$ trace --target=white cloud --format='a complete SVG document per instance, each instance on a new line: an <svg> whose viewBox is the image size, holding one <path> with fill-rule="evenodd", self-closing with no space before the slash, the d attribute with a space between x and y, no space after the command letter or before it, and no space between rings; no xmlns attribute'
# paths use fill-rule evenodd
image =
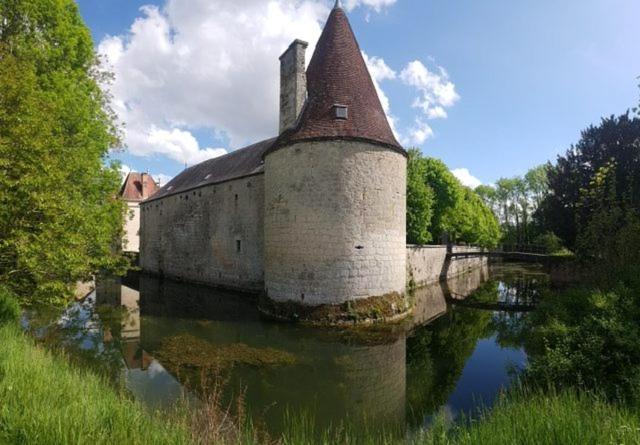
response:
<svg viewBox="0 0 640 445"><path fill-rule="evenodd" d="M420 109L428 119L445 118L447 117L446 109L454 105L460 98L455 89L454 83L450 81L448 74L444 68L438 67L437 72L429 70L420 60L414 60L405 67L400 74L400 77L404 83L417 89L419 94L413 103L413 107Z"/></svg>
<svg viewBox="0 0 640 445"><path fill-rule="evenodd" d="M477 178L473 176L467 168L459 168L451 170L452 174L461 181L462 184L473 189L474 189L483 183Z"/></svg>
<svg viewBox="0 0 640 445"><path fill-rule="evenodd" d="M173 177L169 175L163 174L153 174L152 176L154 179L158 184L158 185L163 186L173 179Z"/></svg>
<svg viewBox="0 0 640 445"><path fill-rule="evenodd" d="M201 147L193 134L194 130L207 130L218 136L228 136L232 149L276 134L278 125L279 73L278 57L296 37L311 42L307 53L309 59L329 12L330 3L325 0L215 0L167 0L164 7L144 6L126 34L104 38L97 48L116 78L111 88L114 109L125 126L125 142L130 152L136 156L164 155L178 162L192 164L224 152L221 148ZM396 0L349 0L346 6L349 10L361 6L376 11L393 4Z"/></svg>
<svg viewBox="0 0 640 445"><path fill-rule="evenodd" d="M129 173L132 171L131 167L125 164L121 164L119 170L123 183Z"/></svg>
<svg viewBox="0 0 640 445"><path fill-rule="evenodd" d="M163 154L170 158L179 162L185 162L189 164L196 164L205 160L221 156L228 152L222 148L207 148L201 149L196 139L190 132L176 129L169 131L153 127L146 135L146 141L153 149L155 153ZM132 154L136 154L135 150L131 150Z"/></svg>
<svg viewBox="0 0 640 445"><path fill-rule="evenodd" d="M413 127L408 130L408 136L404 137L402 141L404 145L421 145L429 139L434 136L434 132L430 125L426 123L419 118L417 118Z"/></svg>
<svg viewBox="0 0 640 445"><path fill-rule="evenodd" d="M366 6L371 8L377 12L380 12L383 8L391 6L396 3L397 0L344 0L343 3L345 8L349 11L359 6Z"/></svg>
<svg viewBox="0 0 640 445"><path fill-rule="evenodd" d="M385 80L395 80L397 77L397 73L391 68L390 68L382 58L374 56L370 57L363 50L362 54L369 71L382 106L393 132L399 140L401 138L397 129L397 118L392 115L389 98L381 87L380 83Z"/></svg>

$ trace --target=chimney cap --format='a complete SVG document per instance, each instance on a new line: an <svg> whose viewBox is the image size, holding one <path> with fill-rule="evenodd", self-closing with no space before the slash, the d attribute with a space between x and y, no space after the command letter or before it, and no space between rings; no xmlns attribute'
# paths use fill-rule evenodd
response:
<svg viewBox="0 0 640 445"><path fill-rule="evenodd" d="M298 46L302 46L305 50L308 46L308 42L304 41L300 39L295 39L283 53L279 58L281 60L293 47Z"/></svg>

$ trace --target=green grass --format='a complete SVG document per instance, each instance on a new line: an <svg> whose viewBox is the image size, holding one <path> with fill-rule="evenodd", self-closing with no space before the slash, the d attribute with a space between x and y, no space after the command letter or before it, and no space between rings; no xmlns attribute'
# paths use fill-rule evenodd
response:
<svg viewBox="0 0 640 445"><path fill-rule="evenodd" d="M556 392L552 390L545 392L531 392L519 390L501 398L491 410L486 410L477 420L452 423L443 416L439 417L429 430L410 437L395 433L386 433L369 429L360 430L344 426L325 431L316 431L311 417L294 416L290 422L290 426L280 442L286 445L339 444L354 445L359 444L394 445L398 444L421 445L494 445L512 444L527 445L640 444L640 417L637 411L608 403L601 397L573 391Z"/></svg>
<svg viewBox="0 0 640 445"><path fill-rule="evenodd" d="M477 420L448 429L443 421L439 420L433 430L420 439L418 443L439 445L444 444L520 444L524 445L567 444L640 444L640 417L637 411L607 403L603 398L587 394L570 391L559 393L550 390L548 393L538 392L533 393L515 392L497 402L492 410L488 411Z"/></svg>
<svg viewBox="0 0 640 445"><path fill-rule="evenodd" d="M154 414L146 412L141 406L117 393L102 379L93 374L75 369L62 358L54 357L43 349L34 345L15 325L0 326L0 443L21 444L154 444L189 444L189 432L181 426L168 424Z"/></svg>
<svg viewBox="0 0 640 445"><path fill-rule="evenodd" d="M0 444L112 444L116 443L139 444L187 444L201 436L191 431L185 416L160 417L118 393L97 375L74 368L63 357L54 356L37 346L15 326L0 327ZM557 393L553 391L515 391L499 400L492 410L487 410L475 421L452 424L441 416L430 430L413 437L342 427L320 432L315 429L312 417L292 416L286 434L277 441L268 442L288 445L321 444L392 444L407 443L419 445L474 444L640 444L640 416L637 410L606 402L604 398L570 390ZM238 436L237 443L259 443L255 431L248 431ZM215 422L210 415L203 422Z"/></svg>

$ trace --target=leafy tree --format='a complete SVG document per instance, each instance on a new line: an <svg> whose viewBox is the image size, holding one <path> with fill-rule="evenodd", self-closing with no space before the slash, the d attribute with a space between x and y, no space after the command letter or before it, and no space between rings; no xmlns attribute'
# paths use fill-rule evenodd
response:
<svg viewBox="0 0 640 445"><path fill-rule="evenodd" d="M435 242L440 242L449 234L456 231L455 224L456 215L455 210L463 198L463 188L458 179L453 175L445 164L440 160L432 158L424 158L425 170L424 180L433 191L435 199L432 223L431 227L433 238Z"/></svg>
<svg viewBox="0 0 640 445"><path fill-rule="evenodd" d="M424 181L426 170L425 160L417 149L411 149L408 153L407 178L407 242L411 244L425 244L433 240L430 231L431 221L433 216L434 196L433 190Z"/></svg>
<svg viewBox="0 0 640 445"><path fill-rule="evenodd" d="M525 174L524 179L533 204L534 208L538 208L546 197L549 191L548 176L548 172L551 167L550 163L537 166L531 169Z"/></svg>
<svg viewBox="0 0 640 445"><path fill-rule="evenodd" d="M418 240L437 242L442 242L446 239L486 247L494 247L501 238L499 224L491 210L473 190L463 186L442 161L436 159L423 157L419 150L413 148L409 152L407 202L407 231L409 243Z"/></svg>
<svg viewBox="0 0 640 445"><path fill-rule="evenodd" d="M116 198L120 180L116 166L104 167L109 148L118 144L118 135L113 116L108 107L108 98L98 85L106 78L99 71L90 33L82 21L75 3L71 0L3 0L0 8L0 283L26 299L58 301L69 293L71 284L87 277L97 269L122 267L121 257L114 253L115 240L120 236L124 208Z"/></svg>
<svg viewBox="0 0 640 445"><path fill-rule="evenodd" d="M549 169L549 180L550 194L542 203L541 214L545 227L562 238L568 247L574 247L581 227L586 227L591 219L595 208L584 202L585 192L594 187L593 180L602 168L614 161L615 169L610 180L608 200L618 204L623 212L640 210L640 118L631 116L627 113L618 117L612 116L602 120L599 126L591 126L582 132L581 140L567 151L565 155L558 158L557 164Z"/></svg>
<svg viewBox="0 0 640 445"><path fill-rule="evenodd" d="M533 242L534 238L542 234L538 216L538 210L548 193L548 184L547 173L550 165L546 164L532 168L523 177L517 176L510 178L502 178L497 181L495 187L487 186L480 186L475 191L491 209L501 222L504 242L516 244L525 244Z"/></svg>

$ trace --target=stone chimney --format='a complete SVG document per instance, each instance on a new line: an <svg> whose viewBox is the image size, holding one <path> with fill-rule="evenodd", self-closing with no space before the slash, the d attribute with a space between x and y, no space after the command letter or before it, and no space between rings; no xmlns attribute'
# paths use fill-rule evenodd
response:
<svg viewBox="0 0 640 445"><path fill-rule="evenodd" d="M279 132L281 133L294 126L306 100L307 92L307 85L305 67L305 53L308 43L300 40L295 40L283 54L280 58L281 65L280 105L280 117Z"/></svg>

